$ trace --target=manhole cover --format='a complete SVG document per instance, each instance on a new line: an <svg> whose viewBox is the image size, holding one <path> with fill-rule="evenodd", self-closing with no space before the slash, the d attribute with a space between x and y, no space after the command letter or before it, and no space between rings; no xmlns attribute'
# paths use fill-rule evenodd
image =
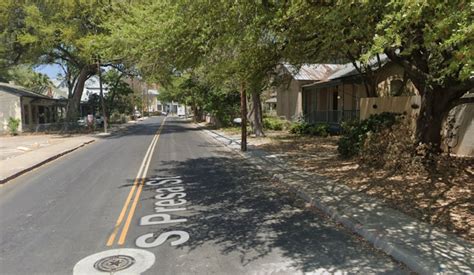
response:
<svg viewBox="0 0 474 275"><path fill-rule="evenodd" d="M126 255L115 255L107 257L106 257L99 260L94 263L94 268L100 271L105 272L115 272L126 269L131 266L135 263L135 259L133 257Z"/></svg>
<svg viewBox="0 0 474 275"><path fill-rule="evenodd" d="M107 250L90 255L82 259L76 263L73 269L73 275L102 275L106 274L123 275L129 275L133 274L136 275L141 274L153 266L155 259L155 255L148 251L142 249L124 248L119 249L113 249Z"/></svg>

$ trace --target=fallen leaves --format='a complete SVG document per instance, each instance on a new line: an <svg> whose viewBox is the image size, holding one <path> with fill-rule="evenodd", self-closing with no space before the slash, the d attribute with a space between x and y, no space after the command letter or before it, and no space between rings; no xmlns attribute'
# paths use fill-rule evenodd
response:
<svg viewBox="0 0 474 275"><path fill-rule="evenodd" d="M403 157L389 156L393 161L398 160L398 164L379 167L364 165L360 159L345 160L338 157L337 150L337 143L338 137L300 137L281 133L261 143L258 147L278 156L292 166L307 172L325 176L367 194L384 200L388 205L409 215L443 228L474 243L474 203L473 199L474 183L474 158L460 158L444 155L438 157L428 165L423 165L417 160L412 160L408 154L402 154ZM403 153L403 147L396 150Z"/></svg>

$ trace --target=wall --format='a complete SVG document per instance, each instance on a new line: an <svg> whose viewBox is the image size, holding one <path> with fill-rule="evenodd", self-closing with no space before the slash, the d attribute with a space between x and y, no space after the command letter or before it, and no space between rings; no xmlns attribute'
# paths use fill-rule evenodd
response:
<svg viewBox="0 0 474 275"><path fill-rule="evenodd" d="M397 90L392 87L391 82L396 80L402 83L402 90L399 95L405 96L418 95L418 91L410 80L404 80L404 69L400 66L393 63L389 63L384 66L376 72L375 79L377 86L377 92L379 96L391 96L396 95Z"/></svg>
<svg viewBox="0 0 474 275"><path fill-rule="evenodd" d="M452 132L451 130L452 135L447 135L447 124L445 124L444 131L445 136L452 136L454 137L446 140L445 151L449 145L451 148L451 152L457 155L464 156L474 156L474 122L473 124L474 116L474 103L469 103L457 106L450 111L448 118L454 118L454 126Z"/></svg>
<svg viewBox="0 0 474 275"><path fill-rule="evenodd" d="M448 117L454 118L455 123L452 131L448 131L446 122L443 127L443 136L446 137L452 136L452 138L444 138L444 150L447 150L447 143L451 148L451 153L462 156L474 156L474 127L473 123L474 117L474 104L472 103L460 105L452 109L449 114ZM415 119L419 112L419 107L421 104L421 96L401 96L398 97L362 98L360 102L360 119L366 119L372 114L376 114L386 112L404 113L409 118Z"/></svg>
<svg viewBox="0 0 474 275"><path fill-rule="evenodd" d="M421 96L402 96L398 97L389 97L367 98L360 98L360 120L367 119L371 115L386 112L405 113L407 117L411 117L419 113L419 106L421 106Z"/></svg>
<svg viewBox="0 0 474 275"><path fill-rule="evenodd" d="M8 123L10 116L21 120L21 106L20 97L0 90L0 134L8 134ZM22 132L21 122L18 130Z"/></svg>
<svg viewBox="0 0 474 275"><path fill-rule="evenodd" d="M302 114L302 85L306 85L315 81L305 81L295 80L291 78L287 78L285 82L276 88L277 94L277 99L276 108L277 116L282 117L288 120L293 121L298 119Z"/></svg>

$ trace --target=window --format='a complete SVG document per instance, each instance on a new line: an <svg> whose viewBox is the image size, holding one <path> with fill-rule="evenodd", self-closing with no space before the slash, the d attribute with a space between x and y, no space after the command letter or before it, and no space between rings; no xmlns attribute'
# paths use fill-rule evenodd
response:
<svg viewBox="0 0 474 275"><path fill-rule="evenodd" d="M391 80L390 83L390 95L393 96L399 96L402 94L403 90L403 81L398 79L394 80Z"/></svg>
<svg viewBox="0 0 474 275"><path fill-rule="evenodd" d="M29 123L29 110L28 105L24 104L26 105L23 105L23 124L24 124L28 125Z"/></svg>

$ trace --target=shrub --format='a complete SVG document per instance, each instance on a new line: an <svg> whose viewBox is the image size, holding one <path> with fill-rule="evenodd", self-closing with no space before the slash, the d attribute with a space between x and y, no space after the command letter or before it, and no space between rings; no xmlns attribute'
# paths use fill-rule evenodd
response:
<svg viewBox="0 0 474 275"><path fill-rule="evenodd" d="M290 128L290 133L298 135L304 135L307 131L307 130L310 126L309 124L303 121L304 122L297 122L292 124Z"/></svg>
<svg viewBox="0 0 474 275"><path fill-rule="evenodd" d="M367 137L371 133L376 133L384 129L391 128L399 119L400 115L395 113L384 112L384 113L372 115L369 118L362 121L353 121L342 124L343 132L342 130L342 135L338 142L338 152L344 157L352 157L357 155L360 153L362 145L363 145Z"/></svg>
<svg viewBox="0 0 474 275"><path fill-rule="evenodd" d="M305 122L297 122L292 125L290 129L290 133L300 135L304 135L321 136L325 137L329 135L329 125L327 124L316 124L312 125Z"/></svg>
<svg viewBox="0 0 474 275"><path fill-rule="evenodd" d="M8 126L9 130L12 135L16 135L18 134L18 130L20 123L20 119L16 119L12 117L10 117L8 122Z"/></svg>
<svg viewBox="0 0 474 275"><path fill-rule="evenodd" d="M129 120L129 116L125 114L120 114L115 112L110 115L110 123L117 123L115 124L127 123Z"/></svg>
<svg viewBox="0 0 474 275"><path fill-rule="evenodd" d="M315 136L320 136L325 137L329 135L329 125L327 124L317 124L310 126L307 130L307 134Z"/></svg>
<svg viewBox="0 0 474 275"><path fill-rule="evenodd" d="M389 128L385 128L375 133L369 133L361 147L360 157L361 163L376 168L399 169L403 166L412 168L417 166L415 154L416 150L413 141L413 129L409 123L398 123Z"/></svg>
<svg viewBox="0 0 474 275"><path fill-rule="evenodd" d="M285 121L281 119L273 117L267 117L263 119L263 125L265 129L280 131L284 129L285 127Z"/></svg>

